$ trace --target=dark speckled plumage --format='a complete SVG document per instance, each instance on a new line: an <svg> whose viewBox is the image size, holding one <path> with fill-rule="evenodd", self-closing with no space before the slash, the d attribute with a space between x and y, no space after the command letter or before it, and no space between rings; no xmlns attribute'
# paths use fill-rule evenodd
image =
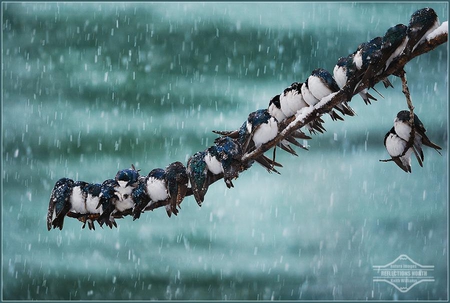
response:
<svg viewBox="0 0 450 303"><path fill-rule="evenodd" d="M117 227L117 224L111 214L115 209L115 204L118 198L115 192L115 189L118 185L115 179L106 179L101 185L101 194L99 203L103 208L103 212L97 220L101 227L104 224L111 228L114 226Z"/></svg>
<svg viewBox="0 0 450 303"><path fill-rule="evenodd" d="M187 166L187 171L193 193L194 196L199 206L201 206L202 202L204 201L204 197L209 186L208 181L208 171L206 162L204 160L205 155L206 155L205 151L195 153L188 161Z"/></svg>
<svg viewBox="0 0 450 303"><path fill-rule="evenodd" d="M189 181L187 172L185 167L182 163L177 161L170 164L166 169L166 182L169 194L169 203L166 207L167 213L170 218L171 213L178 214L178 208L182 201L186 195L188 182Z"/></svg>
<svg viewBox="0 0 450 303"><path fill-rule="evenodd" d="M435 11L431 8L425 8L418 10L411 15L410 21L407 30L408 42L405 51L408 53L413 51L426 37L430 32L439 26L439 20L437 15Z"/></svg>
<svg viewBox="0 0 450 303"><path fill-rule="evenodd" d="M74 183L73 179L65 178L61 178L56 182L51 194L48 210L47 219L47 227L49 231L52 228L59 228L61 230L63 226L65 216L71 207L70 202L70 198L72 191ZM55 219L52 218L55 214Z"/></svg>

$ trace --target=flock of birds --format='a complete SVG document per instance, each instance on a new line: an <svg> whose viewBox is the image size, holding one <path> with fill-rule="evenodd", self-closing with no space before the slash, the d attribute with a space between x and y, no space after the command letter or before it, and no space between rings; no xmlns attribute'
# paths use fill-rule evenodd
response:
<svg viewBox="0 0 450 303"><path fill-rule="evenodd" d="M143 212L164 206L169 217L178 213L181 203L186 196L193 195L200 207L209 186L216 181L223 178L227 188L233 187L232 181L256 161L269 171L278 173L276 167L282 167L275 159L276 146L296 156L297 154L291 145L306 149L298 140L312 138L299 129L292 132L276 145L272 159L263 154L249 161L242 161L243 156L275 138L281 130L280 122L309 110L325 98L329 99L351 81L357 81L355 89L367 105L376 99L365 89L357 89L365 81L369 81L369 87L376 91L370 81L388 69L401 55L411 53L433 31L439 27L439 20L433 9L425 8L417 11L412 15L408 26L401 24L389 28L383 37L377 37L358 46L357 50L348 56L340 58L333 70L333 74L322 68L314 70L304 83L294 82L280 94L271 99L267 108L250 113L247 119L237 131L215 131L220 137L215 140L212 146L191 156L186 166L180 162L175 162L163 169L158 167L143 177L135 167L118 171L114 179L109 179L100 184L95 184L63 178L57 181L51 193L47 217L47 229L62 228L66 216L77 218L91 229L95 229L95 221L101 226L118 227L115 219L130 215L137 220ZM406 172L411 172L411 154L415 154L421 166L424 159L422 146L428 146L437 150L442 149L428 139L425 133L425 129L418 117L414 115L414 124L411 128L410 111L400 111L394 122L394 126L386 135L384 142L386 148L393 161ZM343 115L354 116L354 112L347 100L337 105L328 113L333 120L343 120ZM304 127L312 134L325 131L321 117L317 117ZM386 87L393 85L386 78L381 80Z"/></svg>

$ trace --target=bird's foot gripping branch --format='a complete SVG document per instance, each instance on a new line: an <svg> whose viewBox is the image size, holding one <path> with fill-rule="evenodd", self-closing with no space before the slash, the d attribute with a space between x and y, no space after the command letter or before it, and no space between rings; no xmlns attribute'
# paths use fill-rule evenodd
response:
<svg viewBox="0 0 450 303"><path fill-rule="evenodd" d="M120 170L113 179L107 179L101 184L95 184L63 178L57 181L51 193L47 217L48 230L55 228L62 229L65 216L76 218L91 229L95 229L95 222L101 226L117 226L115 219L130 215L136 220L146 211L164 206L169 217L179 212L180 204L186 196L192 195L201 207L209 186L222 178L228 188L234 187L233 180L252 166L255 161L271 172L279 173L277 169L283 166L275 160L275 152L277 147L297 156L293 146L308 149L298 141L312 139L305 131L312 135L325 132L324 122L320 117L326 113L334 120L343 120L343 116L354 116L355 112L349 105L354 95L359 95L367 105L377 99L367 91L373 88L380 81L387 87L392 86L388 78L392 75L402 78L402 90L405 95L409 110L400 111L395 118L394 125L385 136L384 144L391 158L382 162L393 161L406 172L411 172L411 155L415 154L420 166L425 161L422 146L429 146L439 152L441 148L428 138L423 123L415 114L406 80L405 65L414 58L430 51L448 40L448 22L440 23L433 9L425 8L417 11L411 16L408 26L401 24L393 26L386 31L385 35L360 44L352 54L339 58L332 73L322 68L315 69L304 82L295 82L270 100L267 108L252 112L239 129L232 131L215 131L220 135L210 147L191 156L186 165L177 161L164 168L156 168L144 176L133 166L129 169ZM272 158L263 154L273 148Z"/></svg>

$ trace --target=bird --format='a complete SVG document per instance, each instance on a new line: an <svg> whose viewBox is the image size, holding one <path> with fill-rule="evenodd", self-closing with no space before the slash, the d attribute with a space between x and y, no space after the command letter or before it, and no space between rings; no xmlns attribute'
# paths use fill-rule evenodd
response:
<svg viewBox="0 0 450 303"><path fill-rule="evenodd" d="M313 106L319 102L323 98L328 96L333 93L338 92L340 89L332 75L326 70L322 68L318 68L313 70L311 74L306 81L304 85L302 85L302 93L304 96L304 100L311 106ZM337 105L333 108L339 111L344 115L354 116L354 112L348 105L346 101L342 103ZM344 119L333 110L329 114L333 120L342 120Z"/></svg>
<svg viewBox="0 0 450 303"><path fill-rule="evenodd" d="M278 133L278 122L275 118L271 116L267 109L259 109L249 114L247 120L242 125L238 133L238 140L242 147L243 152L246 153L253 150L270 141L276 137ZM269 171L279 173L274 167L275 166L282 167L282 165L270 159L263 155L262 155L255 160Z"/></svg>
<svg viewBox="0 0 450 303"><path fill-rule="evenodd" d="M177 209L185 197L187 192L189 179L187 173L186 168L181 162L177 161L167 166L165 171L166 173L166 182L169 195L169 204L166 205L166 210L169 217L171 216L171 213L178 214L178 209Z"/></svg>
<svg viewBox="0 0 450 303"><path fill-rule="evenodd" d="M355 63L356 71L356 75L357 79L361 79L355 89L359 89L360 86L368 84L368 86L375 90L374 87L373 78L377 73L378 68L377 67L382 57L381 46L382 48L383 38L378 36L368 41L363 43L359 45L357 49L353 54L353 62ZM392 83L390 82L388 78L381 79L386 89L388 87L393 87Z"/></svg>
<svg viewBox="0 0 450 303"><path fill-rule="evenodd" d="M393 60L399 57L403 52L405 48L408 41L407 31L407 27L403 24L397 24L397 25L390 27L386 32L382 39L382 43L381 50L382 56L380 62L385 65L379 68L382 71L387 70Z"/></svg>
<svg viewBox="0 0 450 303"><path fill-rule="evenodd" d="M255 148L257 148L275 138L278 133L278 122L275 118L271 116L267 109L260 109L249 114L246 124L246 130L248 135L249 135L244 145L244 150L246 150L248 146L250 140L253 141Z"/></svg>
<svg viewBox="0 0 450 303"><path fill-rule="evenodd" d="M100 192L101 190L99 202L97 206L98 209L101 209L101 213L97 220L97 221L101 227L105 224L112 229L113 226L117 227L117 223L116 223L113 215L112 214L115 210L115 206L119 198L116 192L116 189L119 185L115 179L108 179L102 182Z"/></svg>
<svg viewBox="0 0 450 303"><path fill-rule="evenodd" d="M142 207L145 210L152 210L160 206L166 206L169 202L169 194L168 190L167 185L166 171L161 168L156 168L151 171L145 179L145 183L147 192L149 199L148 203ZM136 215L140 213L138 206L135 206L134 213L136 219Z"/></svg>
<svg viewBox="0 0 450 303"><path fill-rule="evenodd" d="M85 215L78 217L78 221L79 220L84 223L82 227L84 229L87 223L90 230L95 230L95 226L94 223L96 219L96 215L99 215L103 213L103 208L100 202L101 196L101 184L93 183L89 183L82 188L85 195Z"/></svg>
<svg viewBox="0 0 450 303"><path fill-rule="evenodd" d="M405 51L408 54L414 51L416 47L424 41L429 33L439 27L440 23L437 15L435 11L431 8L427 7L418 10L412 14L408 26L407 31L408 41L406 46Z"/></svg>
<svg viewBox="0 0 450 303"><path fill-rule="evenodd" d="M268 110L269 114L279 122L291 117L297 113L297 111L304 107L308 107L308 104L303 99L301 95L301 83L295 82L285 89L281 95L277 95L272 98L269 103ZM296 138L303 139L312 139L308 136L299 129L298 129L276 145L284 150L297 156L296 152L290 147L289 142L295 145L307 150L307 148L294 139ZM317 125L317 131L323 132L324 128ZM314 132L314 128L309 125L307 127L311 133ZM281 101L281 100L283 100L283 107ZM316 124L320 124L318 120ZM284 106L284 112L282 111ZM282 95L285 97L280 97Z"/></svg>
<svg viewBox="0 0 450 303"><path fill-rule="evenodd" d="M269 114L273 117L278 121L281 122L288 118L282 110L281 107L280 98L280 94L279 94L275 96L269 101L269 103L268 110Z"/></svg>
<svg viewBox="0 0 450 303"><path fill-rule="evenodd" d="M305 101L301 93L301 88L304 83L294 82L287 88L283 92L279 97L281 110L286 116L286 117L290 117L296 114L299 109L309 106ZM277 120L280 122L283 120Z"/></svg>
<svg viewBox="0 0 450 303"><path fill-rule="evenodd" d="M74 180L67 178L60 178L55 184L51 194L49 204L47 216L47 229L50 230L53 228L58 228L62 230L65 215L69 212L71 208L70 201L74 184Z"/></svg>
<svg viewBox="0 0 450 303"><path fill-rule="evenodd" d="M243 155L242 148L235 138L233 139L227 136L221 136L223 137L216 138L214 142L215 144L207 149L205 157L205 161L209 171L216 175L222 174L226 185L229 188L234 187L232 180L237 178L244 167L240 160Z"/></svg>
<svg viewBox="0 0 450 303"><path fill-rule="evenodd" d="M333 70L333 76L336 82L340 89L345 87L349 81L353 81L355 78L355 69L353 61L354 53L346 57L340 57L337 62ZM376 101L378 100L369 93L367 87L358 93L364 101L366 105L371 104L371 100Z"/></svg>
<svg viewBox="0 0 450 303"><path fill-rule="evenodd" d="M118 199L115 204L115 208L117 212L123 213L134 208L134 202L132 198L131 194L134 188L137 187L139 178L139 172L135 168L133 164L130 169L125 169L118 171L115 177L118 186L114 187Z"/></svg>
<svg viewBox="0 0 450 303"><path fill-rule="evenodd" d="M133 221L140 218L141 214L144 210L150 203L151 201L147 186L148 176L146 177L140 177L138 180L138 184L133 190L131 195L134 203L134 207L132 211Z"/></svg>
<svg viewBox="0 0 450 303"><path fill-rule="evenodd" d="M436 150L440 154L441 147L431 141L426 134L426 130L422 122L416 114L414 114L414 138L413 147L420 156L421 160L424 161L424 156L422 146L423 145L430 147ZM411 133L410 116L411 112L407 110L403 110L398 112L396 117L394 120L394 125L395 131L398 136L404 140L408 142L410 138Z"/></svg>
<svg viewBox="0 0 450 303"><path fill-rule="evenodd" d="M386 149L391 157L391 160L380 160L384 162L390 161L394 161L403 171L411 173L411 154L415 152L415 154L420 166L422 166L422 162L419 157L419 156L412 147L407 147L407 142L397 135L393 126L388 133L385 135L384 142Z"/></svg>
<svg viewBox="0 0 450 303"><path fill-rule="evenodd" d="M187 164L187 173L194 197L198 205L201 206L208 188L211 183L212 183L211 174L205 161L206 151L199 151L190 157Z"/></svg>
<svg viewBox="0 0 450 303"><path fill-rule="evenodd" d="M74 181L68 178L62 178L56 182L51 195L47 217L47 227L49 230L53 227L62 230L65 216L68 215L75 217L79 220L84 223L83 228L84 228L87 222L90 230L95 229L94 222L98 216L102 213L102 208L98 207L101 195L101 184L93 184L82 181Z"/></svg>

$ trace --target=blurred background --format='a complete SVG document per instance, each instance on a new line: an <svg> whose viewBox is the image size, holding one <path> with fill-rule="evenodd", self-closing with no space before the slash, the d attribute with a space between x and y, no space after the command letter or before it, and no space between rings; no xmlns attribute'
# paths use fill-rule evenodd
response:
<svg viewBox="0 0 450 303"><path fill-rule="evenodd" d="M353 52L359 44L384 34L388 28L399 23L407 24L412 13L425 5L418 3L128 3L2 3L2 100L2 298L6 300L200 300L395 300L446 300L448 296L448 215L448 43L411 61L406 68L412 100L431 140L442 146L442 155L427 147L423 169L412 158L412 174L406 174L392 162L378 162L389 157L382 142L398 111L407 108L399 78L389 77L395 88L376 87L385 97L372 93L379 100L367 107L358 95L350 103L358 115L337 123L324 116L326 132L309 139L310 151L298 150L299 158L279 151L276 159L284 165L280 175L270 174L256 165L241 175L231 190L220 181L211 186L200 209L192 197L185 198L179 216L168 218L163 208L144 214L135 222L129 217L118 220L118 229L81 229L81 222L67 217L62 231L46 229L46 214L52 186L61 177L100 183L133 164L145 175L152 169L178 161L185 163L192 154L211 145L216 137L211 131L237 129L252 111L267 107L269 100L295 81L303 82L316 67L332 70L338 58ZM434 282L420 283L404 294L387 284L374 282L372 266L388 264L403 253L422 265L434 265ZM448 19L448 4L427 2L444 22Z"/></svg>

